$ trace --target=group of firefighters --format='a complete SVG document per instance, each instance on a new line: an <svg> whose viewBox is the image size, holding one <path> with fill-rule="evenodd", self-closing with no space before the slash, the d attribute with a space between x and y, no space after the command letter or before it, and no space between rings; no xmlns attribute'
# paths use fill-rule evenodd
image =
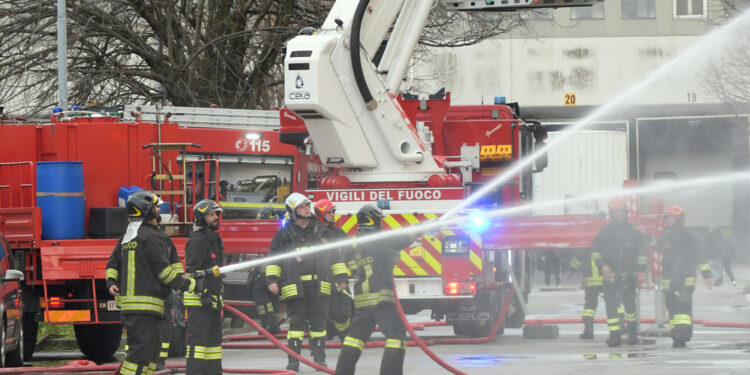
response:
<svg viewBox="0 0 750 375"><path fill-rule="evenodd" d="M335 225L335 207L328 199L316 202L313 213L312 202L302 194L293 193L285 200L287 223L273 236L269 255L293 252L299 255L269 262L253 276L256 309L264 327L273 333L278 332L279 300L285 303L289 326L287 340L289 348L299 356L306 331L314 362L326 367L325 342L334 336L340 336L342 347L336 367L336 374L351 374L373 330L378 326L386 339L380 374L402 374L405 349L405 328L396 309L392 273L400 251L414 241L418 235L397 235L332 251L306 252L308 248L325 243L336 243L348 236ZM222 284L218 269L222 265L224 245L217 232L222 208L210 199L194 204L194 227L185 249L186 274L168 235L160 230L159 196L147 191L138 191L127 200L130 223L112 253L106 269L107 287L121 308L122 322L127 332L126 356L121 366L120 374L152 374L167 357L162 336L165 299L171 291L182 291L187 312L186 374L221 374L222 308ZM628 201L615 197L609 204L610 222L600 229L586 257L574 259L571 265L584 271L585 304L583 316L584 328L581 338L593 339L593 324L599 293L604 294L609 332L608 346L621 346L621 334L626 329L630 345L638 344L638 319L636 305L636 288L645 278L647 245L651 238L628 221ZM703 261L695 241L684 228L684 210L673 205L667 210L665 231L656 241L656 248L663 253L663 282L674 347L684 347L692 335L692 296L695 286L695 270L699 266L707 287L711 287L709 267ZM372 205L365 205L356 213L358 233L364 236L381 231L382 210ZM290 354L287 369L299 371L299 360ZM260 218L274 218L271 207L260 212ZM349 288L349 278L355 281L352 295Z"/></svg>
<svg viewBox="0 0 750 375"><path fill-rule="evenodd" d="M589 250L583 258L575 257L571 262L572 268L584 270L583 286L585 291L585 299L583 315L584 331L579 335L583 339L593 339L594 316L596 311L599 295L603 292L609 332L608 347L620 347L622 332L627 331L629 345L638 344L638 325L639 321L636 302L637 288L646 279L647 262L646 247L653 239L646 233L640 230L628 220L628 202L619 196L610 200L608 205L610 222L603 226L597 234ZM695 239L684 227L685 213L680 206L670 206L664 215L663 234L654 240L654 248L662 254L662 287L668 312L671 337L675 348L683 348L692 336L692 295L695 289L696 269L699 269L707 287L712 288L710 268Z"/></svg>
<svg viewBox="0 0 750 375"><path fill-rule="evenodd" d="M288 222L274 235L270 249L270 256L293 251L300 255L268 263L253 281L256 308L263 325L272 332L278 332L279 300L285 303L289 326L287 337L289 349L300 355L304 336L308 332L314 362L326 367L325 344L327 338L339 335L343 344L336 368L336 374L352 374L366 342L377 325L387 338L380 374L402 374L405 347L405 328L396 310L392 274L400 250L415 240L417 235L401 235L344 249L315 253L304 252L311 247L348 238L342 229L335 227L335 206L327 199L316 202L314 215L311 201L302 194L293 193L285 200ZM122 321L127 333L126 355L119 374L149 374L164 366L168 341L163 338L165 300L172 290L182 292L187 310L186 374L221 374L222 284L218 270L222 263L224 246L217 232L222 208L211 200L200 201L193 207L194 229L185 247L185 274L174 245L166 234L160 230L159 196L147 191L139 191L128 197L127 206L130 222L125 234L119 239L106 267L107 287L121 308ZM362 236L381 231L382 210L372 205L366 205L357 212L358 231ZM299 371L299 360L290 354L287 369ZM260 217L273 218L271 210L262 210ZM354 293L350 295L349 278L355 279ZM326 332L329 324L333 332Z"/></svg>

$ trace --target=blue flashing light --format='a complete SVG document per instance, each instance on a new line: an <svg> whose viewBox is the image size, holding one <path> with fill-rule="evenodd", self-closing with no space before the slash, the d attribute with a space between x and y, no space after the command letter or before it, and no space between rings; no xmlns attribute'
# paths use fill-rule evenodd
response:
<svg viewBox="0 0 750 375"><path fill-rule="evenodd" d="M381 209L382 210L389 210L390 208L390 200L386 199L381 199L377 201L377 207Z"/></svg>
<svg viewBox="0 0 750 375"><path fill-rule="evenodd" d="M506 104L506 97L504 96L495 96L494 99L494 104L498 105L501 104Z"/></svg>
<svg viewBox="0 0 750 375"><path fill-rule="evenodd" d="M476 212L469 217L469 223L472 228L476 231L480 232L486 230L489 226L490 223L488 219L484 217L483 212Z"/></svg>
<svg viewBox="0 0 750 375"><path fill-rule="evenodd" d="M72 110L76 111L81 110L82 107L80 106L70 106L70 110Z"/></svg>
<svg viewBox="0 0 750 375"><path fill-rule="evenodd" d="M58 113L63 112L63 109L59 107L55 107L52 109L52 113Z"/></svg>

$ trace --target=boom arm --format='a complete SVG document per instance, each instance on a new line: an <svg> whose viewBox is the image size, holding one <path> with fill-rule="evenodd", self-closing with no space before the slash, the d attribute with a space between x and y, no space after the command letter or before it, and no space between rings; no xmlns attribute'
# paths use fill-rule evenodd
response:
<svg viewBox="0 0 750 375"><path fill-rule="evenodd" d="M429 147L406 116L396 100L398 89L434 2L425 0L337 0L322 26L314 35L299 35L288 42L285 64L285 105L304 119L316 151L323 163L329 166L345 168L343 174L355 183L380 182L426 182L431 175L446 173L434 161ZM444 1L449 8L460 10L511 10L536 7L561 7L589 5L599 0L513 0L514 4L502 4L505 0L490 1ZM394 26L379 66L373 64L372 59L393 24Z"/></svg>

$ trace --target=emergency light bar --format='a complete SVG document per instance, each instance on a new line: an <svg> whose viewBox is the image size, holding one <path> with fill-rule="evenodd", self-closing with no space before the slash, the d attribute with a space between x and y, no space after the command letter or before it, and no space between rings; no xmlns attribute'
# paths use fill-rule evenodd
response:
<svg viewBox="0 0 750 375"><path fill-rule="evenodd" d="M449 9L464 11L502 11L525 10L536 8L554 8L563 7L590 6L596 3L605 1L603 0L506 0L464 1L457 1L443 0Z"/></svg>

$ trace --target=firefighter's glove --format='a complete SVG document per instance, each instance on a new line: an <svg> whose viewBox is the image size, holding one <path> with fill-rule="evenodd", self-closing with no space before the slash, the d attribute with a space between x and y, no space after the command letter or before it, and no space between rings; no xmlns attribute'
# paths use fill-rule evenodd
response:
<svg viewBox="0 0 750 375"><path fill-rule="evenodd" d="M223 308L222 304L217 295L216 295L205 290L202 294L200 299L202 306L207 307L213 309L218 309Z"/></svg>

